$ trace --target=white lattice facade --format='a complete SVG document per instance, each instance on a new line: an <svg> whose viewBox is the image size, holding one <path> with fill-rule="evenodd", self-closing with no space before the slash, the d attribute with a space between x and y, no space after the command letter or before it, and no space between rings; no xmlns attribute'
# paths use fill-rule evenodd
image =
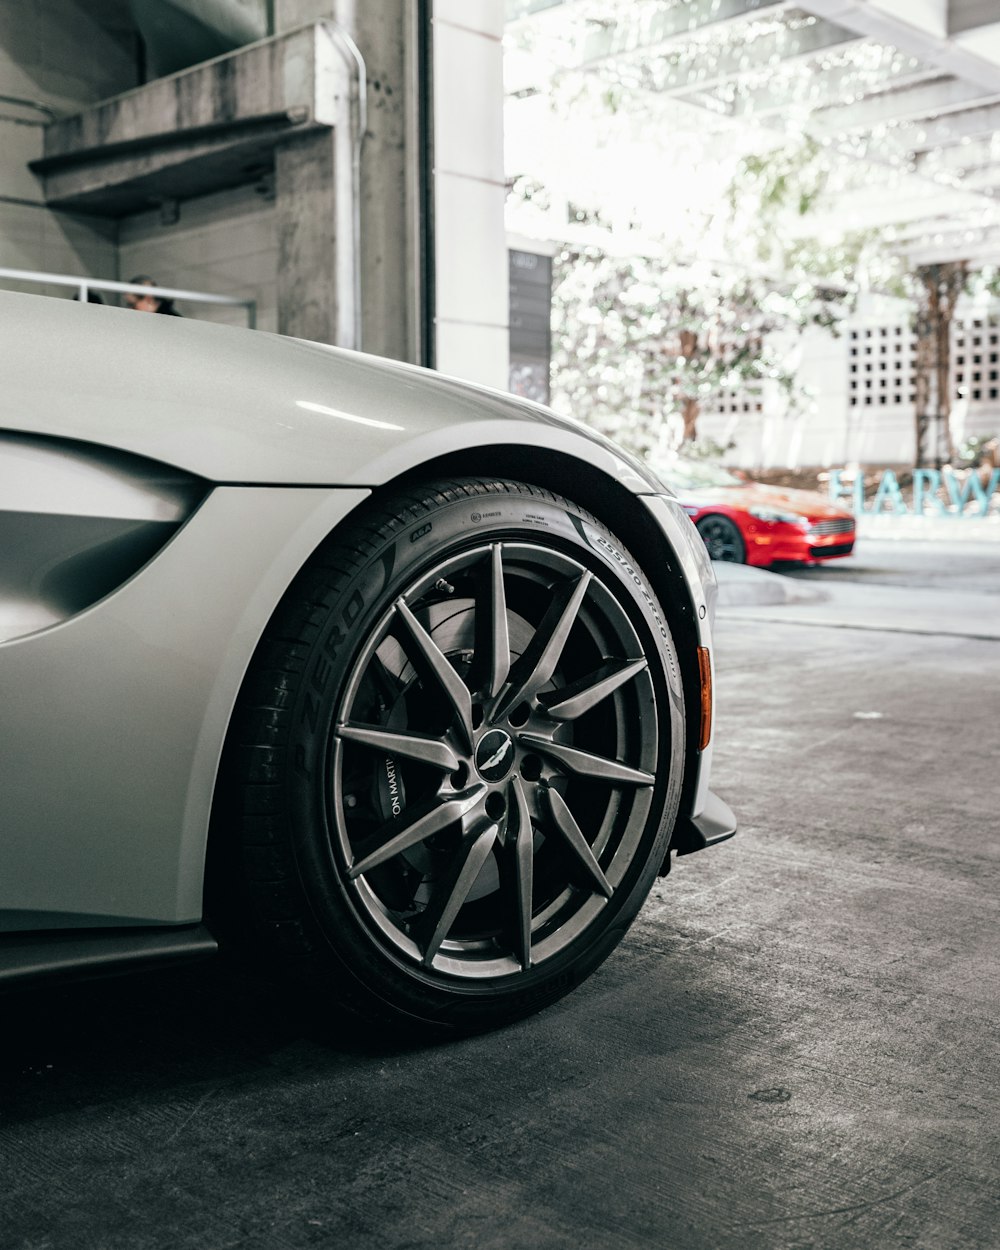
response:
<svg viewBox="0 0 1000 1250"><path fill-rule="evenodd" d="M838 336L816 330L803 334L798 377L807 394L800 411L787 412L783 397L774 389L728 393L699 419L699 436L733 446L726 454L726 462L751 467L835 466L840 464L897 465L912 463L914 455L914 387L915 341L907 306L899 301L873 299L863 304L858 317ZM988 437L1000 432L1000 308L968 305L960 307L953 326L951 358L952 436L957 444L969 436Z"/></svg>

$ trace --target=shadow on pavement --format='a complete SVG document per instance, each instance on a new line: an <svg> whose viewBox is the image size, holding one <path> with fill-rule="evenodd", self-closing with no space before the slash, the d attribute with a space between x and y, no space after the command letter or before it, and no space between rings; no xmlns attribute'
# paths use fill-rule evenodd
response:
<svg viewBox="0 0 1000 1250"><path fill-rule="evenodd" d="M5 1026L0 1043L0 1108L7 1125L71 1107L118 1101L157 1090L176 1091L187 1085L275 1072L275 1054L300 1046L321 1057L325 1071L353 1064L360 1055L369 1059L407 1054L425 1047L426 1041L408 1042L398 1031L391 1037L346 1015L334 1019L311 1009L298 994L265 980L235 971L219 960L178 968L99 979L41 984L4 993Z"/></svg>

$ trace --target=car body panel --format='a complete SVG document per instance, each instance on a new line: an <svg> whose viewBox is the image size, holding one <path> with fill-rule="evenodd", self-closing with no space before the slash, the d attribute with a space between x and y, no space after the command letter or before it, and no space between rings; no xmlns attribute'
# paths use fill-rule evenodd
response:
<svg viewBox="0 0 1000 1250"><path fill-rule="evenodd" d="M0 346L5 364L5 386L0 394L0 459L16 445L21 469L7 467L19 489L0 501L0 524L30 512L178 524L154 556L101 598L0 641L0 815L5 869L0 878L0 933L196 924L202 917L205 854L219 761L241 682L270 616L305 560L379 486L449 452L480 448L487 473L490 446L522 447L529 481L532 447L558 451L634 494L656 522L665 560L680 567L699 643L710 647L716 583L702 542L677 500L660 492L658 480L597 435L525 401L407 366L274 336L39 297L0 294ZM694 822L718 806L708 788L711 748L688 762L693 774L682 819ZM39 344L59 347L53 368L38 371Z"/></svg>
<svg viewBox="0 0 1000 1250"><path fill-rule="evenodd" d="M57 930L41 933L25 932L0 935L0 987L24 980L47 977L98 975L139 970L154 964L198 959L215 954L218 950L219 943L205 925L195 925L103 930Z"/></svg>
<svg viewBox="0 0 1000 1250"><path fill-rule="evenodd" d="M714 689L715 685L715 657L712 637L718 594L718 586L707 551L695 532L695 542L686 540L691 529L683 504L667 496L654 496L643 499L677 555L688 586L703 587L705 591L703 604L693 595L694 616L699 645L708 648ZM707 747L697 753L692 765L697 770L689 809L681 814L683 819L689 819L697 830L699 817L705 812L711 798L709 787L714 740L714 725Z"/></svg>
<svg viewBox="0 0 1000 1250"><path fill-rule="evenodd" d="M3 327L4 388L0 400L0 428L94 442L155 460L217 483L377 486L424 462L454 451L500 444L542 447L584 459L631 491L644 494L657 486L622 451L593 431L529 401L401 363L270 334L41 297L0 293L0 323ZM59 365L40 377L35 366L39 341L58 344Z"/></svg>
<svg viewBox="0 0 1000 1250"><path fill-rule="evenodd" d="M0 430L0 518L4 542L0 555L0 643L31 634L77 614L118 587L159 552L200 503L209 488L206 483L155 462L91 444Z"/></svg>
<svg viewBox="0 0 1000 1250"><path fill-rule="evenodd" d="M158 556L121 588L87 610L51 628L0 645L0 689L4 691L3 734L0 756L4 871L0 877L0 931L195 922L201 917L204 856L216 773L231 712L250 658L269 618L294 575L322 539L368 495L366 491L223 487L215 489Z"/></svg>
<svg viewBox="0 0 1000 1250"><path fill-rule="evenodd" d="M680 492L681 497L689 503L693 497L702 508L721 504L743 508L758 507L791 512L812 518L836 518L844 515L845 510L832 502L819 492L794 489L777 488L768 484L750 481L734 487L708 488L694 492Z"/></svg>

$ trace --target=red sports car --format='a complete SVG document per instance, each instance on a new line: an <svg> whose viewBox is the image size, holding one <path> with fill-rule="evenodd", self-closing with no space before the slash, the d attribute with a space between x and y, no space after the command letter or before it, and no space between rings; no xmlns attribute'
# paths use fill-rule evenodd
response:
<svg viewBox="0 0 1000 1250"><path fill-rule="evenodd" d="M679 458L656 468L661 478L671 487L700 531L712 559L766 566L778 561L794 561L812 564L853 553L855 538L855 519L848 510L831 502L820 492L779 488L743 479L715 465Z"/></svg>

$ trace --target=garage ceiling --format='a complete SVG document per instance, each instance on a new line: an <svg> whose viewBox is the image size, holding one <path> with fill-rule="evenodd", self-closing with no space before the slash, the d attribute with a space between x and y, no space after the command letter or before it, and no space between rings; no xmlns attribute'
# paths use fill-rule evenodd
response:
<svg viewBox="0 0 1000 1250"><path fill-rule="evenodd" d="M730 132L757 134L764 146L804 134L825 145L845 171L835 198L810 220L809 229L889 227L897 249L913 264L962 259L984 264L1000 261L1000 0L683 0L505 0L513 45L547 56L551 80L573 74L625 86L656 103L675 102L679 129L695 126L707 147ZM525 99L539 88L516 79L511 93Z"/></svg>

